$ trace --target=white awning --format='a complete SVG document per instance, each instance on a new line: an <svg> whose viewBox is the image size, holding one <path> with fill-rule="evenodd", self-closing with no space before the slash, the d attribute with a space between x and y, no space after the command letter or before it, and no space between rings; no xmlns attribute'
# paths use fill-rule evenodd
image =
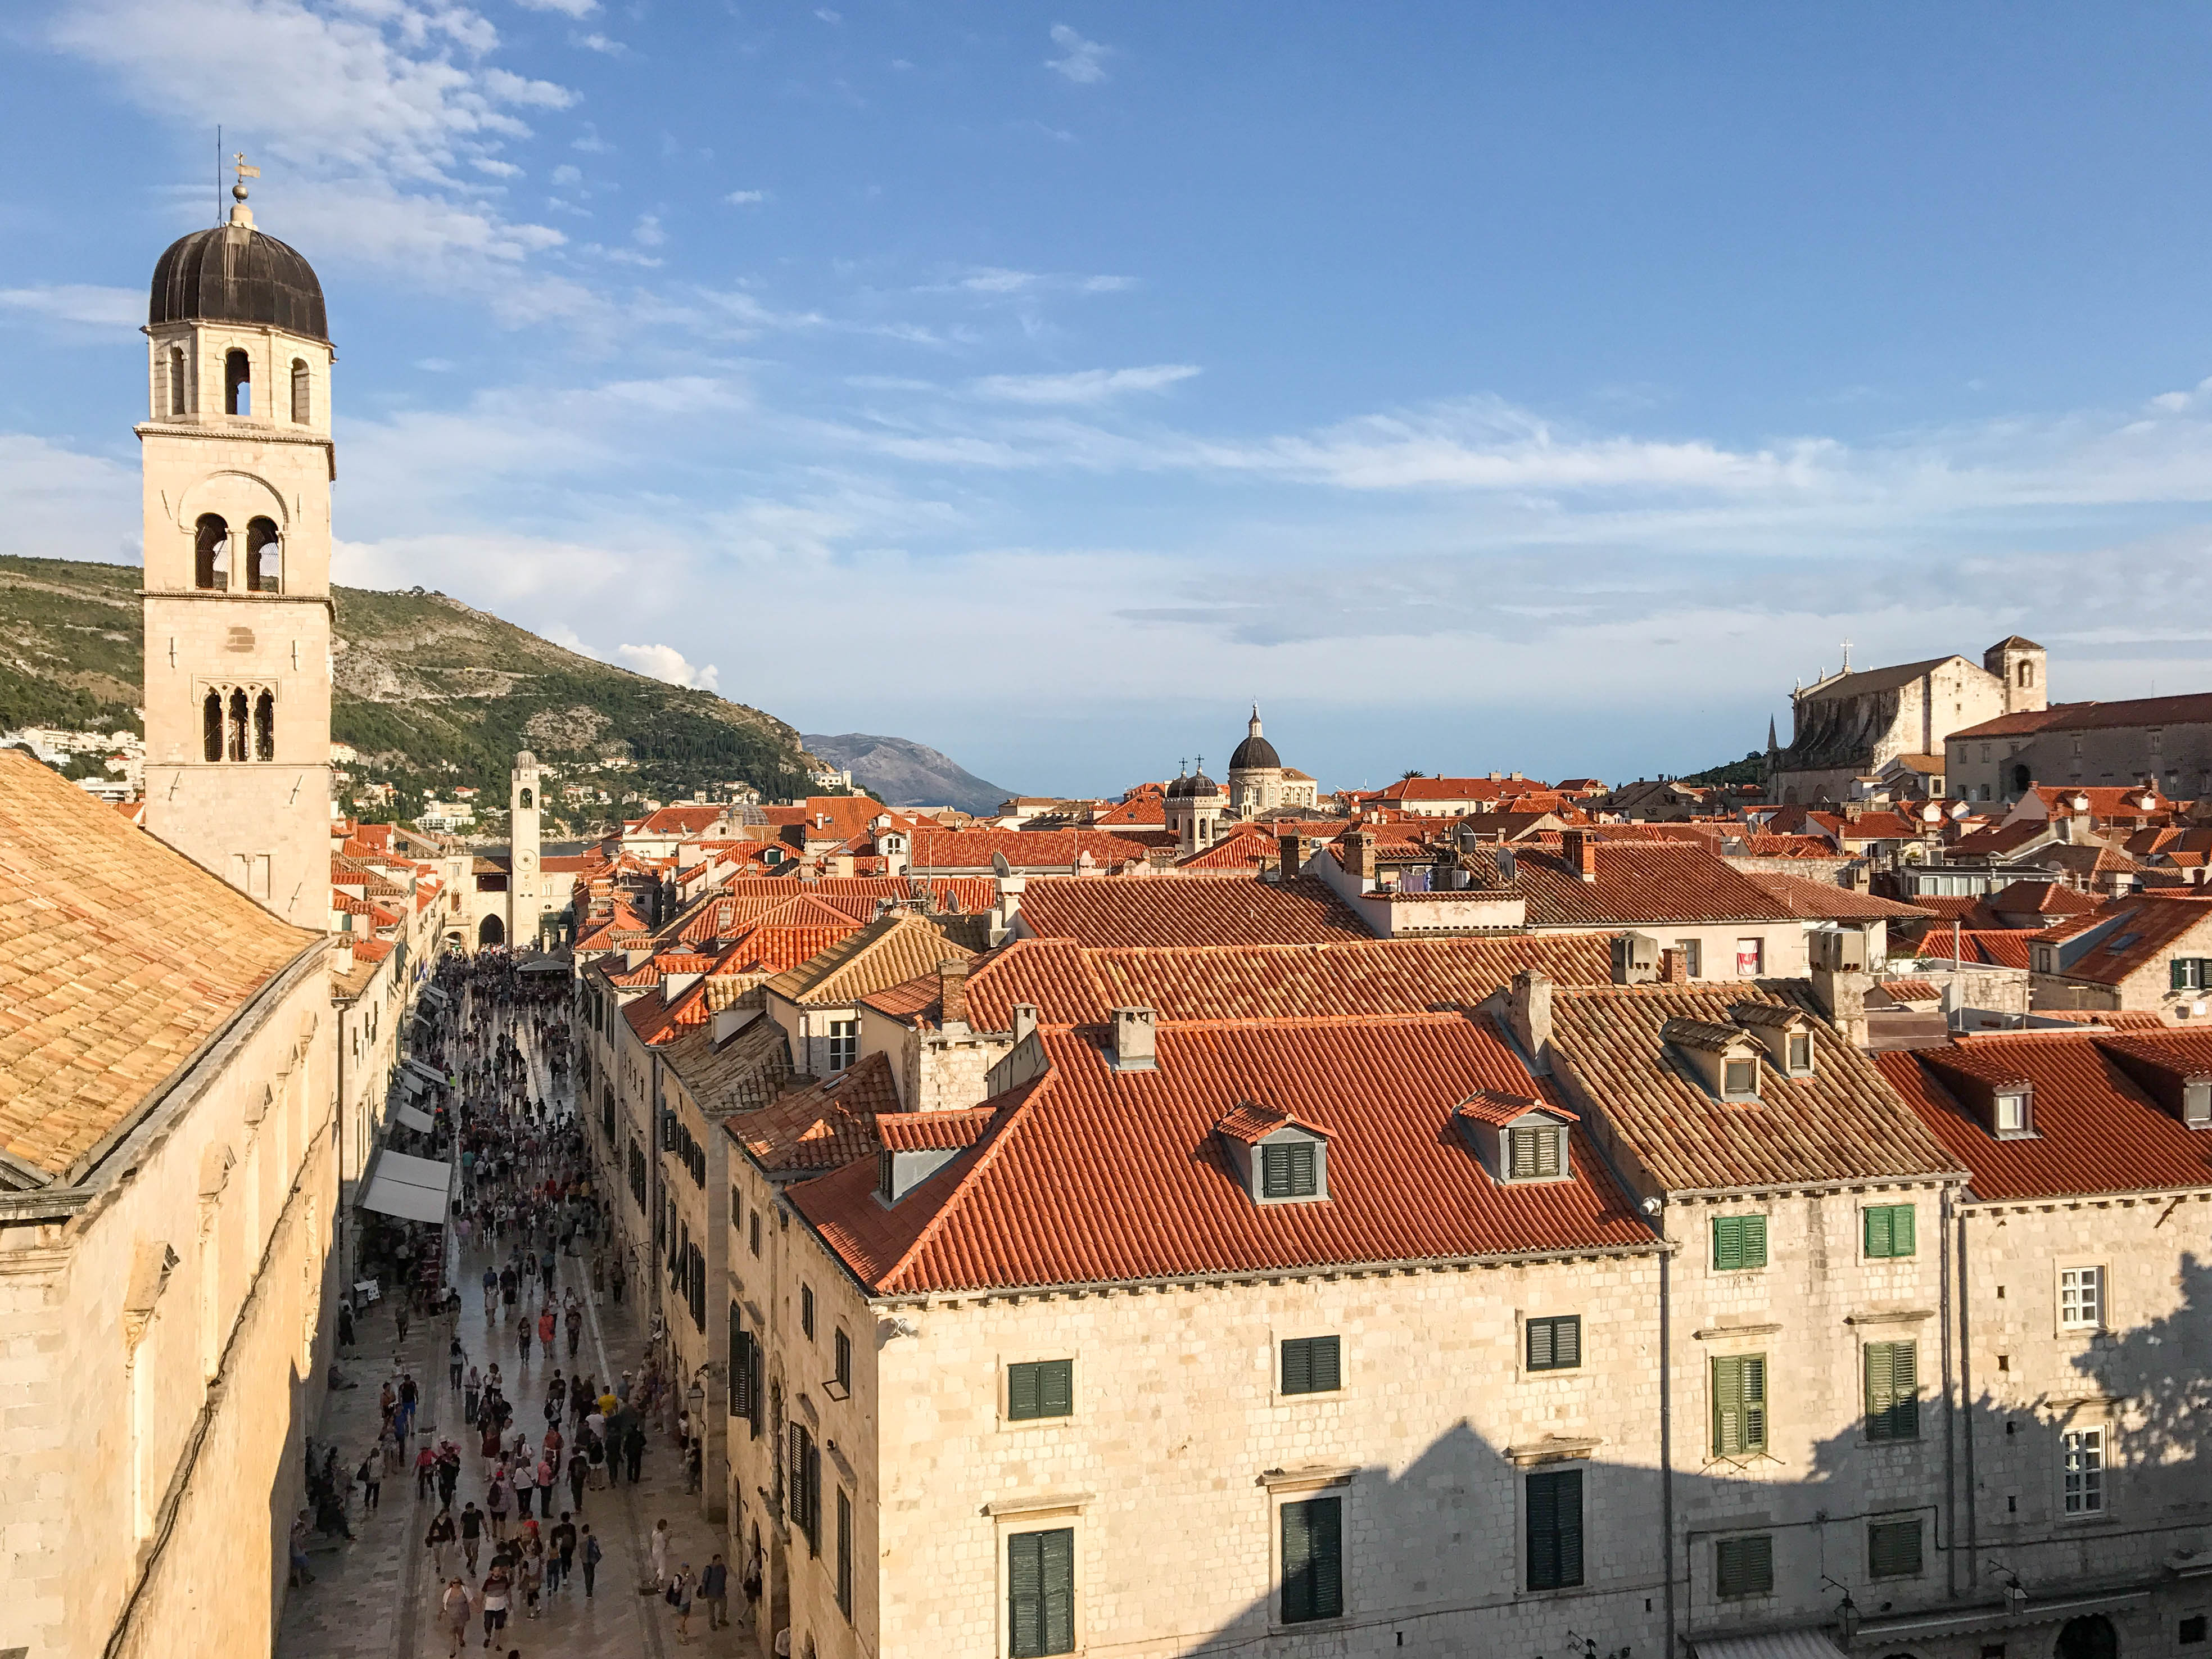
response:
<svg viewBox="0 0 2212 1659"><path fill-rule="evenodd" d="M440 988L434 984L426 984L420 994L423 999L433 1000L438 1007L443 1008L447 1006L449 1000L447 994Z"/></svg>
<svg viewBox="0 0 2212 1659"><path fill-rule="evenodd" d="M411 1057L404 1062L403 1071L420 1079L428 1084L446 1087L447 1079L445 1075L420 1060Z"/></svg>
<svg viewBox="0 0 2212 1659"><path fill-rule="evenodd" d="M1842 1659L1842 1651L1824 1631L1800 1630L1753 1635L1696 1638L1692 1644L1698 1659Z"/></svg>
<svg viewBox="0 0 2212 1659"><path fill-rule="evenodd" d="M434 1121L427 1114L410 1105L402 1103L395 1106L394 1115L402 1124L410 1128L425 1133L432 1133L434 1129Z"/></svg>
<svg viewBox="0 0 2212 1659"><path fill-rule="evenodd" d="M442 1223L446 1218L452 1166L445 1161L426 1159L386 1150L379 1157L360 1206L418 1222Z"/></svg>

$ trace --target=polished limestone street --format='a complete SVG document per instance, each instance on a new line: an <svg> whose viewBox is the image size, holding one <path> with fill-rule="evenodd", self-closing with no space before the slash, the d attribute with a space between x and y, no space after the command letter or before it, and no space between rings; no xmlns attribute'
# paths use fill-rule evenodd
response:
<svg viewBox="0 0 2212 1659"><path fill-rule="evenodd" d="M588 1525L605 1552L592 1598L586 1599L581 1574L541 1600L541 1618L530 1620L518 1593L507 1627L489 1644L495 1657L517 1650L527 1659L655 1659L677 1651L717 1655L755 1651L733 1572L730 1609L741 1627L708 1633L706 1603L695 1603L687 1646L678 1641L676 1611L658 1595L639 1593L650 1571L647 1538L659 1519L671 1522L671 1572L688 1565L695 1574L728 1544L685 1486L675 1437L654 1423L638 1484L611 1476L605 1490L586 1490L578 1526ZM289 1589L277 1638L280 1659L446 1659L453 1642L438 1613L442 1583L424 1537L439 1506L435 1493L418 1499L412 1468L384 1480L380 1508L364 1513L362 1487L352 1487L349 1511L355 1542L316 1540L307 1551L314 1581ZM422 1390L422 1409L406 1454L448 1438L462 1447L462 1474L453 1506L485 1505L488 1467L462 1417L462 1398L448 1383L447 1347L455 1323L447 1317L416 1318L400 1343L391 1297L361 1318L355 1350L338 1358L341 1371L360 1385L328 1395L315 1449L335 1443L342 1474L355 1470L379 1436L380 1383L400 1370L413 1375ZM575 1285L586 1302L582 1348L571 1363L563 1335L550 1360L533 1352L520 1362L512 1323L487 1322L478 1283L498 1252L471 1243L450 1278L463 1289L457 1329L471 1364L499 1364L520 1421L538 1437L538 1407L556 1367L608 1380L643 1368L650 1316L636 1298L651 1294L649 1275L635 1276L624 1304L590 1291L586 1256L559 1257L556 1293ZM533 1093L568 1108L566 1084L556 1095L543 1058L524 1030L517 1029L531 1067ZM482 1617L471 1617L465 1651L485 1652ZM566 1483L557 1486L556 1516L569 1498ZM448 1547L451 1571L464 1572L457 1548Z"/></svg>

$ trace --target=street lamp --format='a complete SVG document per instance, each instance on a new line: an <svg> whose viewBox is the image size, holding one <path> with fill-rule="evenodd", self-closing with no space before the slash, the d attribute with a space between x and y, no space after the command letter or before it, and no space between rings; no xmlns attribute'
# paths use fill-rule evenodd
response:
<svg viewBox="0 0 2212 1659"><path fill-rule="evenodd" d="M699 1381L695 1378L688 1389L686 1397L690 1410L696 1423L705 1401L704 1391Z"/></svg>

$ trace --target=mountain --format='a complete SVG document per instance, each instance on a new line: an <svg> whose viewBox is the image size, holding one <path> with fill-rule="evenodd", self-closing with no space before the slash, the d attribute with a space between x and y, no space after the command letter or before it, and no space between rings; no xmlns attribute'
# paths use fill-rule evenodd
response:
<svg viewBox="0 0 2212 1659"><path fill-rule="evenodd" d="M861 733L833 735L809 734L801 738L808 750L830 766L851 770L854 784L892 807L950 805L974 814L994 814L1012 793L966 770L939 750L903 738Z"/></svg>
<svg viewBox="0 0 2212 1659"><path fill-rule="evenodd" d="M614 815L627 796L666 799L747 783L772 800L805 794L806 757L795 729L758 710L597 662L435 592L390 592L336 586L334 738L358 751L339 793L357 798L364 785L390 784L392 801L362 805L375 816L413 817L424 796L473 785L484 805L504 810L514 753L528 747L582 799L547 789L548 817L570 813L566 829L581 830ZM138 567L0 556L0 730L31 724L84 729L143 731L135 707L141 696L143 627Z"/></svg>

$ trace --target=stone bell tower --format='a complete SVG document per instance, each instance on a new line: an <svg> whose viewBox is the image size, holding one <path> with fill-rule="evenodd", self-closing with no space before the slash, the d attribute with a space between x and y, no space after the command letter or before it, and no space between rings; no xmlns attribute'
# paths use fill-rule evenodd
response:
<svg viewBox="0 0 2212 1659"><path fill-rule="evenodd" d="M544 909L541 834L542 793L539 768L531 750L518 751L511 778L510 811L511 849L507 939L518 949L538 944Z"/></svg>
<svg viewBox="0 0 2212 1659"><path fill-rule="evenodd" d="M140 424L143 488L146 827L153 833L296 925L324 930L330 910L331 527L331 347L319 282L300 253L255 229L244 179L257 173L240 159L229 222L184 236L162 254L153 277L149 314L149 418Z"/></svg>

